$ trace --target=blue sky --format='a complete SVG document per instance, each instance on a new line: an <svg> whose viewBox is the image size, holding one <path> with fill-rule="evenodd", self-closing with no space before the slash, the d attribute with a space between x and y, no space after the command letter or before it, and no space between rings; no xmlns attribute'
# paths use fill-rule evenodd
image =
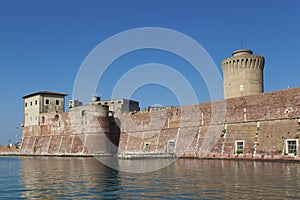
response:
<svg viewBox="0 0 300 200"><path fill-rule="evenodd" d="M155 1L92 1L31 1L0 0L0 67L1 109L0 144L8 143L8 139L15 140L16 128L23 119L23 103L22 96L36 91L45 90L64 92L71 95L76 74L81 64L90 51L102 41L120 32L135 28L146 27L162 27L172 29L186 34L202 45L210 55L221 71L220 63L223 59L231 56L232 51L242 48L252 49L254 53L265 56L266 62L264 73L265 85L265 92L299 86L299 80L300 69L298 60L300 53L300 1L295 0L277 1L243 1L239 0L233 1L210 0L204 1ZM108 71L109 81L98 86L97 92L104 98L110 98L111 83L135 65L151 62L163 63L173 67L189 77L195 90L199 91L198 98L200 103L210 100L203 80L195 74L184 60L166 52L146 50L126 55L115 61ZM147 85L140 88L134 93L133 98L141 102L141 107L155 104L168 105L177 103L176 98L168 89L157 85Z"/></svg>

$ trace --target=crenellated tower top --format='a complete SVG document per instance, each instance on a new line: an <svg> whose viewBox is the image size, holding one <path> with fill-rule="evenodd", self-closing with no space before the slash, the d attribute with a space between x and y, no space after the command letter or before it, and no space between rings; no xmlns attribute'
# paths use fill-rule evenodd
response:
<svg viewBox="0 0 300 200"><path fill-rule="evenodd" d="M251 50L244 49L240 50L237 50L232 53L232 57L224 59L222 62L222 67L224 82L224 99L249 95L256 94L264 92L263 85L263 72L265 60L263 56L253 55L253 52Z"/></svg>

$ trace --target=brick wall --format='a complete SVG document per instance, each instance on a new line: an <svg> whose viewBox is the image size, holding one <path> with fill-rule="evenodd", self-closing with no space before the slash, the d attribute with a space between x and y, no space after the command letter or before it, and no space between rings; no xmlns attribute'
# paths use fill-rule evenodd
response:
<svg viewBox="0 0 300 200"><path fill-rule="evenodd" d="M41 120L41 124L36 126L25 126L22 130L22 143L20 152L21 154L52 155L100 155L113 154L117 152L117 146L119 142L119 129L112 118L108 116L108 111L106 107L95 105L89 105L75 108L66 113L45 113L39 116L44 119Z"/></svg>
<svg viewBox="0 0 300 200"><path fill-rule="evenodd" d="M299 131L298 118L300 118L300 87L291 89L236 98L210 103L172 108L163 110L146 113L138 113L131 115L125 115L120 119L121 123L121 134L118 154L122 157L127 155L138 154L142 156L147 156L147 154L161 154L168 153L167 150L168 141L175 141L175 155L185 157L229 158L256 159L291 159L300 160L299 155L299 146L296 156L284 155L285 139L297 139ZM244 142L244 150L242 154L236 154L235 149L235 141L240 140Z"/></svg>
<svg viewBox="0 0 300 200"><path fill-rule="evenodd" d="M231 99L210 103L170 108L158 111L122 115L117 118L108 117L108 111L105 106L93 105L77 107L66 113L48 113L40 115L40 126L23 126L21 154L54 155L100 155L118 153L120 157L134 155L144 156L151 155L174 155L183 157L216 158L259 159L275 159L300 160L299 147L296 155L285 155L285 139L295 139L299 138L300 127L298 123L300 116L300 87L296 88ZM235 151L235 144L238 140L243 141L244 145L243 153L238 155Z"/></svg>

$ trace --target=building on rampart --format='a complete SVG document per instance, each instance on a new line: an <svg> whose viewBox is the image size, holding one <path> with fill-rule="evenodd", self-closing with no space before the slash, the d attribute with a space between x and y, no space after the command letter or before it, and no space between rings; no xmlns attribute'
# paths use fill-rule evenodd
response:
<svg viewBox="0 0 300 200"><path fill-rule="evenodd" d="M24 102L24 117L23 126L39 125L42 120L43 122L43 120L40 116L40 114L44 113L55 112L64 112L65 110L65 96L67 96L67 94L54 92L44 91L40 91L42 92L38 92L23 96Z"/></svg>
<svg viewBox="0 0 300 200"><path fill-rule="evenodd" d="M99 97L94 97L92 102L91 102L88 104L95 105L101 105L108 106L108 108L112 116L117 117L124 113L134 112L133 113L140 111L139 102L133 100L125 99L121 99L105 100L101 100L101 98Z"/></svg>
<svg viewBox="0 0 300 200"><path fill-rule="evenodd" d="M84 105L83 104L83 103L77 100L72 99L68 101L68 108L69 110L76 107Z"/></svg>
<svg viewBox="0 0 300 200"><path fill-rule="evenodd" d="M224 59L222 62L222 67L224 82L224 98L226 99L230 98L256 94L265 92L264 91L263 76L263 72L265 60L263 56L253 55L253 52L250 50L238 50L233 52L232 57Z"/></svg>

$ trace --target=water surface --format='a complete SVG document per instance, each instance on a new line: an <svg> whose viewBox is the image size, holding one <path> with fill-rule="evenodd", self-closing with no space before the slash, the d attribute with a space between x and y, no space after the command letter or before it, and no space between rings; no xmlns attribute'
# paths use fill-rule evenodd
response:
<svg viewBox="0 0 300 200"><path fill-rule="evenodd" d="M107 167L94 158L60 157L0 157L0 198L21 199L126 199L225 199L300 199L300 163L294 163L264 162L242 161L181 159L163 169L147 173L131 173L121 172ZM133 162L140 162L153 164L153 159L151 162L146 160L122 160L129 165L136 166ZM157 162L163 162L158 159Z"/></svg>

